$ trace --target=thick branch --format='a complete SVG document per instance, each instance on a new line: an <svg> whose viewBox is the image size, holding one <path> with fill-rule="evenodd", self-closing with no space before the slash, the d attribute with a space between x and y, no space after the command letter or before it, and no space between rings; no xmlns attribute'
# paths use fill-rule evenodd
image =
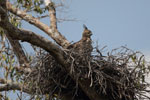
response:
<svg viewBox="0 0 150 100"><path fill-rule="evenodd" d="M30 43L40 47L44 49L50 53L58 62L59 63L66 69L68 73L70 72L70 68L69 64L67 64L65 59L63 55L63 51L57 46L49 41L40 36L33 33L34 32L27 31L23 31L22 29L22 31L12 28L7 28L7 30L13 29L11 30L17 30L13 32L13 35L14 39L17 39L29 42ZM89 88L89 84L87 84L87 81L81 80L79 80L79 84L80 86L83 90L89 97L90 98L92 99L90 100L102 100L104 99L100 99L98 98L103 98L97 94L92 88ZM75 80L72 75L69 76L72 76L73 80Z"/></svg>
<svg viewBox="0 0 150 100"><path fill-rule="evenodd" d="M29 63L27 58L23 50L21 45L18 40L12 40L12 39L6 31L5 32L5 33L12 47L15 54L16 55L21 66L25 67L29 67Z"/></svg>
<svg viewBox="0 0 150 100"><path fill-rule="evenodd" d="M26 67L30 64L27 63L29 63L27 58L23 50L21 45L18 40L13 40L9 35L7 32L7 31L4 30L5 33L12 47L14 52L17 57L18 61L19 61L20 65L24 65L24 67ZM5 5L6 1L4 0L2 3L2 0L0 5L5 9L6 9L6 3ZM1 19L6 18L7 18L7 14L6 16L5 12L1 13L4 15L1 17Z"/></svg>
<svg viewBox="0 0 150 100"><path fill-rule="evenodd" d="M56 58L62 63L64 64L63 60L64 60L63 56L63 52L59 47L43 37L39 35L37 35L34 33L30 31L17 29L17 28L12 25L12 24L7 21L6 20L3 24L1 21L0 25L3 29L7 30L8 33L12 33L10 34L9 35L14 39L25 41L37 46L38 46L46 50L47 51Z"/></svg>
<svg viewBox="0 0 150 100"><path fill-rule="evenodd" d="M64 57L63 51L56 45L44 38L32 32L24 30L20 30L15 27L10 23L8 21L6 18L2 18L5 19L0 21L0 26L4 29L8 31L8 33L12 33L9 35L14 39L16 39L28 42L35 45L40 47L44 49L50 53L56 60L60 64L65 68L68 73L70 72L70 63L69 65ZM90 80L84 81L86 80L79 80L79 84L82 89L88 97L92 100L105 100L100 95L96 93L96 91L91 88L90 89L88 84L86 83L91 81ZM4 13L2 7L0 10L0 16L2 12L3 13ZM71 76L74 81L75 79L74 77L71 73L70 76Z"/></svg>
<svg viewBox="0 0 150 100"><path fill-rule="evenodd" d="M0 11L1 19L2 19L4 20L0 20L0 27L2 27L13 39L25 41L37 46L38 46L46 50L47 51L57 59L58 59L59 62L63 64L65 63L64 60L63 56L63 52L58 46L54 44L50 41L41 36L34 33L33 32L21 29L19 29L15 27L9 22L7 17L6 16L6 11L1 7L0 6Z"/></svg>
<svg viewBox="0 0 150 100"><path fill-rule="evenodd" d="M12 6L8 1L7 3L7 9L12 13L20 17L28 22L33 25L44 31L46 33L53 39L57 42L56 43L65 48L70 45L69 41L60 33L53 28L51 28L45 24L41 22L36 18L32 16L27 14L26 12L22 11L17 8L13 7Z"/></svg>

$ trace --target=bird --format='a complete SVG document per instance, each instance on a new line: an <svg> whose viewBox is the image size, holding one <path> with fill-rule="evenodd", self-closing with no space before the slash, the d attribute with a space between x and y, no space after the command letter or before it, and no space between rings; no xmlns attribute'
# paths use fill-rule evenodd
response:
<svg viewBox="0 0 150 100"><path fill-rule="evenodd" d="M87 55L85 56L91 56L91 52L93 51L92 43L92 39L91 38L92 34L91 30L88 29L86 25L83 25L84 30L82 34L82 38L77 42L72 44L69 46L68 45L68 49L72 49L72 50L80 55L85 55L83 56Z"/></svg>

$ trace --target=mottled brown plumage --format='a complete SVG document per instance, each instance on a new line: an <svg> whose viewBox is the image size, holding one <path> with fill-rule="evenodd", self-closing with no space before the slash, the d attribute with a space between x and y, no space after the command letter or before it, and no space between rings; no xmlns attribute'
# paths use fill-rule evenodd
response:
<svg viewBox="0 0 150 100"><path fill-rule="evenodd" d="M69 49L73 49L73 50L81 55L86 55L91 56L91 54L92 50L93 50L91 37L92 33L84 24L83 28L84 26L84 31L83 31L81 40L75 43L70 45L68 48Z"/></svg>

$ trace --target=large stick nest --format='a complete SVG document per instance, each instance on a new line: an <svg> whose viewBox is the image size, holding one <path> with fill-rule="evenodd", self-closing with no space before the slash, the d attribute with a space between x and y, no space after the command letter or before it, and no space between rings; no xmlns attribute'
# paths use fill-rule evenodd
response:
<svg viewBox="0 0 150 100"><path fill-rule="evenodd" d="M103 56L101 52L101 51L96 48L95 49L90 57L85 55L80 55L72 50L64 50L66 57L67 60L70 64L70 73L67 73L65 69L60 65L57 62L50 54L43 51L37 56L36 56L32 62L33 70L35 70L25 78L26 84L27 82L31 89L36 94L48 94L52 97L55 93L56 95L61 97L68 94L72 96L74 100L88 100L87 96L85 95L78 84L78 80L86 79L90 80L90 84L89 87L91 87L100 95L105 95L110 98L108 99L111 100L138 100L142 98L142 100L144 100L144 98L150 98L143 94L147 92L146 87L147 89L148 85L145 81L145 74L148 70L147 71L146 63L142 54L138 52L134 52L125 47L120 47L122 48L112 50L112 51L106 54L108 56ZM72 74L76 79L77 80L72 80L68 74Z"/></svg>

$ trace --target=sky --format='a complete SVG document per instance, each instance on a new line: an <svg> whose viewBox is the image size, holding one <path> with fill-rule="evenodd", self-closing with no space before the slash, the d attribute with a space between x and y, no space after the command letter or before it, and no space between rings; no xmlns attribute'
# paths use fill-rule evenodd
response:
<svg viewBox="0 0 150 100"><path fill-rule="evenodd" d="M64 21L60 23L58 23L58 28L61 33L71 42L75 42L79 40L80 40L83 30L83 24L84 24L91 30L93 34L92 38L93 42L93 44L97 44L95 43L98 42L100 48L107 46L107 50L110 51L115 48L117 48L121 46L126 46L131 49L137 51L141 51L145 56L147 61L150 62L150 45L149 47L150 41L150 0L61 0L64 1L65 6L66 10L60 9L58 9L57 16L58 18L73 19L77 19L74 21ZM24 22L23 27L31 30L43 36L48 37L47 35L33 26L28 24ZM43 22L48 25L49 25L49 18L42 20L41 21Z"/></svg>
<svg viewBox="0 0 150 100"><path fill-rule="evenodd" d="M150 0L85 0L61 0L65 2L65 10L59 9L57 13L57 17L62 19L63 18L68 19L66 20L72 19L76 19L73 21L64 21L60 23L58 23L58 28L61 33L71 42L75 42L79 40L80 40L83 30L83 24L84 24L91 30L93 34L92 38L93 42L93 44L97 44L95 43L98 42L100 48L107 46L108 52L112 49L117 48L121 46L127 46L127 47L136 51L140 51L144 53L149 61L150 61L150 45L149 47L150 41ZM26 23L22 26L35 32L47 37L42 31L36 29L32 26L31 26ZM49 25L49 20L48 18L40 21L44 22L44 23Z"/></svg>
<svg viewBox="0 0 150 100"><path fill-rule="evenodd" d="M148 61L150 61L150 45L149 47L150 41L150 0L61 0L65 2L66 8L65 13L58 11L57 16L58 18L75 19L77 20L75 21L65 21L58 24L58 28L61 33L70 41L76 42L76 41L80 40L83 30L83 29L82 25L85 24L91 30L93 34L92 39L95 44L98 40L99 46L101 48L107 45L108 51L115 48L126 45L127 47L136 51L140 51L144 53L146 56ZM23 28L31 30L44 36L47 37L42 31L35 29L35 27L24 22L23 21ZM49 19L45 19L41 21L49 25ZM27 47L28 49L28 45L24 45Z"/></svg>
<svg viewBox="0 0 150 100"><path fill-rule="evenodd" d="M110 49L116 48L120 46L125 45L130 48L134 50L141 51L148 57L150 57L150 45L149 47L150 41L150 0L85 0L72 0L66 4L69 6L69 10L67 14L63 14L69 18L75 18L79 21L69 22L64 22L59 24L59 28L62 33L71 41L77 41L81 38L81 34L83 30L82 25L85 24L87 25L89 29L93 32L93 34L92 38L95 43L97 40L101 48L102 47L106 45Z"/></svg>

